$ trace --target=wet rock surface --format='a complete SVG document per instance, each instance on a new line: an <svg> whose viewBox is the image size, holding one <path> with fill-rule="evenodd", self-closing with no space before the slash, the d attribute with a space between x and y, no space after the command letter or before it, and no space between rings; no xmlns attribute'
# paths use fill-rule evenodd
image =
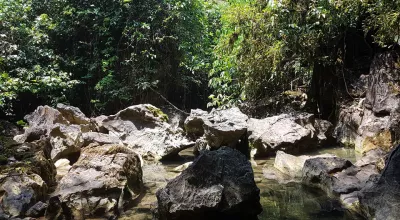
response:
<svg viewBox="0 0 400 220"><path fill-rule="evenodd" d="M243 219L255 219L262 209L259 200L259 190L255 184L253 172L250 163L242 153L228 147L224 147L215 151L208 151L203 153L185 170L177 177L169 182L165 188L161 189L157 192L158 206L158 215L159 219Z"/></svg>
<svg viewBox="0 0 400 220"><path fill-rule="evenodd" d="M274 167L283 173L293 178L301 178L303 175L303 170L305 162L309 159L321 157L329 158L327 157L336 157L333 155L326 154L314 156L305 156L307 155L299 156L295 156L288 154L282 151L278 151L276 155L275 160Z"/></svg>

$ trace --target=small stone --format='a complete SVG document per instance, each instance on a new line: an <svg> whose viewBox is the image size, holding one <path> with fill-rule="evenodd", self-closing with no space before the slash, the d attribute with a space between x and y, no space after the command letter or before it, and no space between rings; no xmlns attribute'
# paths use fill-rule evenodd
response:
<svg viewBox="0 0 400 220"><path fill-rule="evenodd" d="M46 209L48 206L47 204L40 201L33 206L27 211L26 216L33 217L37 218L38 217L44 216Z"/></svg>

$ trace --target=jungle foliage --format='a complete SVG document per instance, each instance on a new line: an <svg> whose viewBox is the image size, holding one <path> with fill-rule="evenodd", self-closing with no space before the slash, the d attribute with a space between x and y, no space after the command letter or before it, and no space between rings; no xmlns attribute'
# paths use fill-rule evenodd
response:
<svg viewBox="0 0 400 220"><path fill-rule="evenodd" d="M65 102L79 107L88 114L110 113L129 105L147 102L159 105L168 100L182 109L202 107L209 101L209 106L226 106L235 105L245 100L254 100L272 96L287 90L293 90L310 84L316 65L332 67L338 75L343 73L349 59L346 55L350 36L356 34L360 36L356 41L363 41L364 55L371 57L377 49L392 49L400 43L400 0L336 0L173 0L0 0L0 107L5 114L23 115L40 104L54 104L58 102Z"/></svg>

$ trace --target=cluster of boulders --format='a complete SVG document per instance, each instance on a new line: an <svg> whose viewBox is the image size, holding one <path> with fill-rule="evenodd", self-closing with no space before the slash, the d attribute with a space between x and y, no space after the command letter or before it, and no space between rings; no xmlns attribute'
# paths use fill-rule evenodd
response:
<svg viewBox="0 0 400 220"><path fill-rule="evenodd" d="M380 172L383 168L380 159L387 153L379 149L371 150L363 157L353 164L348 160L332 155L328 154L312 156L295 156L279 151L275 159L274 167L293 181L300 182L305 185L322 189L330 196L339 198L344 208L352 213L356 216L362 216L370 219L374 218L379 219L397 219L400 217L396 210L399 208L398 201L400 201L399 185L400 153L400 146L398 146L390 155L381 176ZM282 177L278 175L272 175L269 171L265 177L271 179Z"/></svg>
<svg viewBox="0 0 400 220"><path fill-rule="evenodd" d="M29 123L23 133L15 136L13 144L7 144L7 149L1 149L3 158L0 179L0 191L3 192L0 205L0 218L35 217L45 216L49 219L67 218L78 219L84 219L92 217L111 217L116 216L122 212L124 207L133 202L142 192L142 167L143 159L150 160L156 160L171 157L178 154L182 150L195 144L189 141L183 134L181 129L174 128L167 123L168 117L160 109L148 104L132 106L120 111L114 115L91 118L86 117L78 108L61 104L57 104L57 109L42 105L24 119Z"/></svg>
<svg viewBox="0 0 400 220"><path fill-rule="evenodd" d="M252 150L252 156L267 156L272 155L279 150L287 152L299 153L310 150L318 146L321 146L332 140L333 125L328 121L315 118L313 114L304 113L291 115L285 114L260 119L250 118L244 114L237 108L231 108L220 110L213 109L210 113L200 110L192 110L190 115L185 121L185 129L187 133L196 139L195 151L210 150L217 149L222 146L229 146L237 149L248 156Z"/></svg>

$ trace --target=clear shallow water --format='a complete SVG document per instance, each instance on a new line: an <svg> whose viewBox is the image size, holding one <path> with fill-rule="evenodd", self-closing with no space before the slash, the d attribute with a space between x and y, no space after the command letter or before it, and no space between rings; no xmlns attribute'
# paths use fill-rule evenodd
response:
<svg viewBox="0 0 400 220"><path fill-rule="evenodd" d="M348 215L343 210L337 209L340 207L338 199L328 197L321 190L309 188L297 183L281 184L274 180L265 179L263 175L263 167L273 167L275 157L256 159L253 168L255 177L257 184L260 189L260 201L263 207L263 211L259 216L260 220L319 220L335 220L354 219L354 217ZM182 160L144 167L144 183L146 192L137 205L126 212L120 219L148 220L152 220L151 208L156 199L155 194L158 189L165 186L168 180L180 174L173 171L174 168L194 159L191 148L180 153ZM354 163L358 159L354 149L334 147L336 148L330 148L320 149L307 155L314 155L328 153L347 159Z"/></svg>

